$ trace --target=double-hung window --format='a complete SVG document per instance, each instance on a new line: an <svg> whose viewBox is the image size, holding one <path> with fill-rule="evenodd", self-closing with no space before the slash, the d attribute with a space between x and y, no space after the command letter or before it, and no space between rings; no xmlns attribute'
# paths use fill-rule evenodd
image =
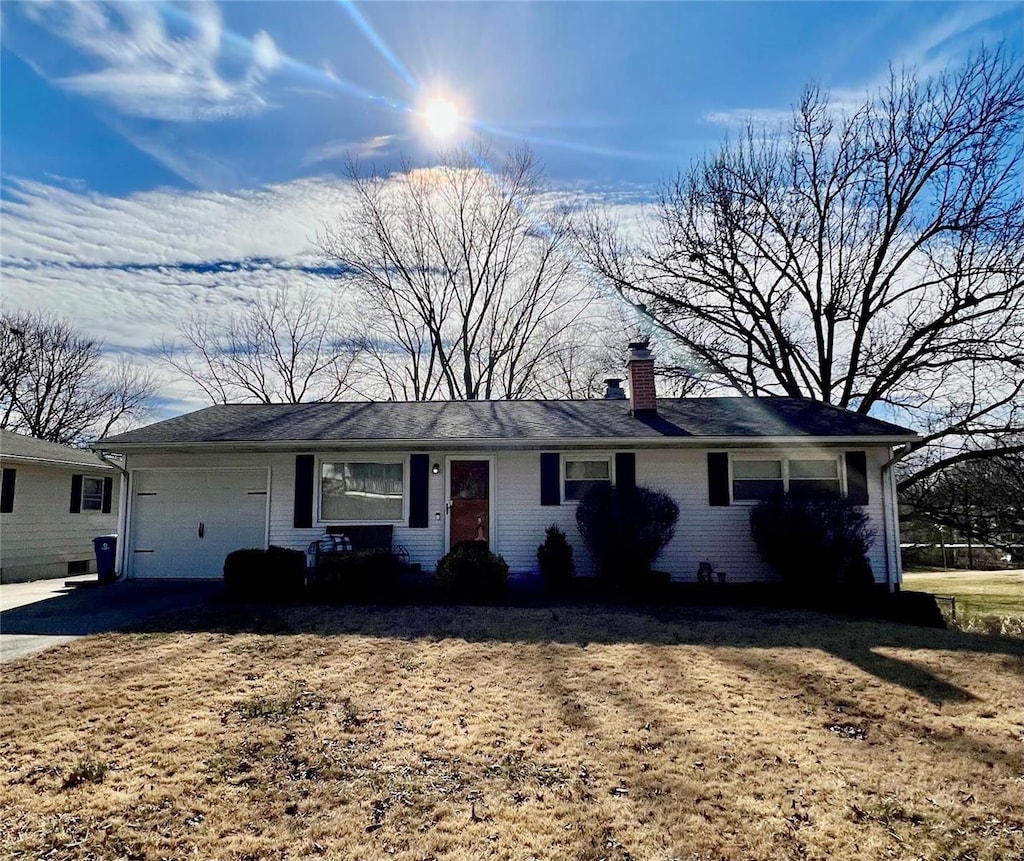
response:
<svg viewBox="0 0 1024 861"><path fill-rule="evenodd" d="M82 480L81 511L102 511L103 505L104 478L84 476Z"/></svg>
<svg viewBox="0 0 1024 861"><path fill-rule="evenodd" d="M611 464L611 458L606 456L564 456L563 461L563 501L578 501L589 488L602 484L610 484L612 479Z"/></svg>
<svg viewBox="0 0 1024 861"><path fill-rule="evenodd" d="M784 491L783 461L779 459L747 460L735 459L732 464L732 497L734 501L755 500L766 499Z"/></svg>
<svg viewBox="0 0 1024 861"><path fill-rule="evenodd" d="M827 459L788 459L788 487L791 494L818 495L841 495L841 488L838 458Z"/></svg>
<svg viewBox="0 0 1024 861"><path fill-rule="evenodd" d="M346 460L321 463L320 519L324 521L361 521L396 522L403 520L405 483L404 476L404 461L380 461Z"/></svg>
<svg viewBox="0 0 1024 861"><path fill-rule="evenodd" d="M841 495L840 464L838 457L818 458L792 458L786 457L764 458L744 458L734 457L731 462L732 474L732 501L752 501L761 500L786 491L792 494L813 495Z"/></svg>

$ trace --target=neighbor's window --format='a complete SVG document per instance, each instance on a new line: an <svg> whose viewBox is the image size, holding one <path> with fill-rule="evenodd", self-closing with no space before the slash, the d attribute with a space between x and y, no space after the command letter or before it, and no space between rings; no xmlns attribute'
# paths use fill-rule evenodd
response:
<svg viewBox="0 0 1024 861"><path fill-rule="evenodd" d="M400 521L403 516L404 466L403 462L384 462L353 461L349 462L326 462L321 465L321 495L320 516L322 520L343 521Z"/></svg>
<svg viewBox="0 0 1024 861"><path fill-rule="evenodd" d="M81 511L101 511L103 500L103 489L104 479L85 476L82 482L82 490Z"/></svg>
<svg viewBox="0 0 1024 861"><path fill-rule="evenodd" d="M588 489L596 485L611 483L611 472L610 459L606 458L584 459L563 458L564 468L563 497L565 501L578 501Z"/></svg>
<svg viewBox="0 0 1024 861"><path fill-rule="evenodd" d="M795 494L841 494L839 463L838 458L799 458L745 459L733 458L732 463L732 501L759 500L768 498L785 490Z"/></svg>

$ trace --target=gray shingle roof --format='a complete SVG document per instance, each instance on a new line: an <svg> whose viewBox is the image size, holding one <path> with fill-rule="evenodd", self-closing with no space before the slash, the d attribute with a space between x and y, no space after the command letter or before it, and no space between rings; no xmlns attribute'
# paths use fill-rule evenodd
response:
<svg viewBox="0 0 1024 861"><path fill-rule="evenodd" d="M66 465L78 465L98 470L108 470L113 468L98 458L92 451L65 446L0 429L0 460L28 461Z"/></svg>
<svg viewBox="0 0 1024 861"><path fill-rule="evenodd" d="M709 398L659 399L657 415L642 418L630 415L628 401L616 400L369 402L343 402L265 405L261 404L217 405L105 439L96 446L116 451L121 444L253 443L300 441L318 442L351 441L388 443L407 440L484 441L602 439L631 441L728 437L914 437L913 433L895 425L809 400L782 397L762 398Z"/></svg>

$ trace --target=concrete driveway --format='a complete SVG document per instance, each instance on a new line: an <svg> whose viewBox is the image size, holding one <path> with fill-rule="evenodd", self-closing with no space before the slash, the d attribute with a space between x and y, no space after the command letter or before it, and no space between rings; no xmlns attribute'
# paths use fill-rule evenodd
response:
<svg viewBox="0 0 1024 861"><path fill-rule="evenodd" d="M139 623L152 616L183 610L206 602L224 590L221 581L190 582L128 581L109 585L66 587L65 582L95 582L93 576L0 585L0 662L22 657L84 636L118 630Z"/></svg>

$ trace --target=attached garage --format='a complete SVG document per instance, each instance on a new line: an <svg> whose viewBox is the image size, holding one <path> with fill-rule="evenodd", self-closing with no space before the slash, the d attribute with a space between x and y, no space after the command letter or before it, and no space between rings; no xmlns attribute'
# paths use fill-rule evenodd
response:
<svg viewBox="0 0 1024 861"><path fill-rule="evenodd" d="M224 558L239 547L267 547L268 518L269 470L265 469L138 469L131 473L131 535L125 559L131 577L142 579L215 579L222 576Z"/></svg>

